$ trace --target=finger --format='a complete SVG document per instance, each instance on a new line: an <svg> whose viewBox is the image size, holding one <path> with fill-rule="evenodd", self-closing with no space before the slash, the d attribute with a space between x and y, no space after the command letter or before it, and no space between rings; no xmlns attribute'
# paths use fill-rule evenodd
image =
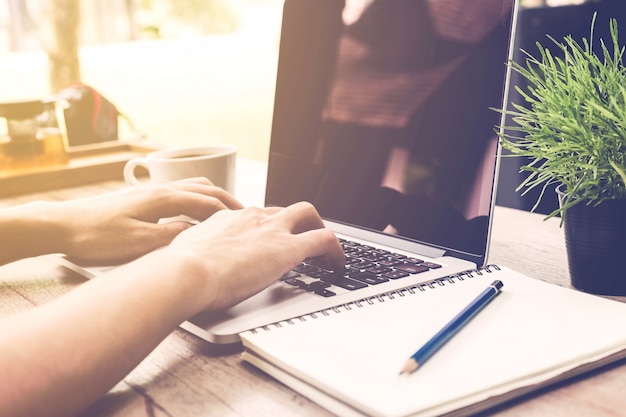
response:
<svg viewBox="0 0 626 417"><path fill-rule="evenodd" d="M345 255L342 246L332 230L326 228L321 217L313 205L307 202L302 202L289 206L276 215L284 220L292 232L302 243L305 247L305 251L303 259L309 256L325 256L334 269L340 269L344 267L345 263Z"/></svg>
<svg viewBox="0 0 626 417"><path fill-rule="evenodd" d="M118 260L126 262L159 248L170 244L174 238L183 231L193 226L193 224L187 222L181 221L172 222L160 224L137 221L132 228L132 237L126 246L123 255L116 256Z"/></svg>
<svg viewBox="0 0 626 417"><path fill-rule="evenodd" d="M303 259L313 256L324 256L334 270L342 269L345 265L345 255L342 246L331 229L313 229L293 236L304 249Z"/></svg>
<svg viewBox="0 0 626 417"><path fill-rule="evenodd" d="M325 226L315 207L311 203L305 202L300 202L289 206L278 212L276 216L284 221L289 230L293 233L299 233L310 230L324 228Z"/></svg>
<svg viewBox="0 0 626 417"><path fill-rule="evenodd" d="M265 207L264 212L269 215L274 215L284 210L284 207L272 206L268 207Z"/></svg>
<svg viewBox="0 0 626 417"><path fill-rule="evenodd" d="M182 221L174 221L174 222L154 224L154 229L159 240L162 246L170 243L175 237L183 231L193 226L193 224L188 222Z"/></svg>
<svg viewBox="0 0 626 417"><path fill-rule="evenodd" d="M211 186L215 186L208 178L204 177L191 177L178 180L173 180L153 179L149 182L164 185L172 185L184 183L193 183Z"/></svg>
<svg viewBox="0 0 626 417"><path fill-rule="evenodd" d="M143 204L139 210L131 217L149 222L155 222L162 218L183 215L199 220L204 220L217 212L228 208L220 199L213 196L204 194L177 190L174 191L161 189L156 192L149 195L149 204Z"/></svg>
<svg viewBox="0 0 626 417"><path fill-rule="evenodd" d="M213 186L214 185L208 178L204 177L194 177L192 178L188 178L176 181L177 182L185 183L187 182L191 183L195 183Z"/></svg>
<svg viewBox="0 0 626 417"><path fill-rule="evenodd" d="M191 179L187 181L183 180L172 183L170 185L173 189L211 196L220 199L227 208L236 210L237 209L242 209L243 205L232 195L222 188L211 185L203 182L201 178L197 179Z"/></svg>
<svg viewBox="0 0 626 417"><path fill-rule="evenodd" d="M191 217L200 221L202 221L219 211L229 209L229 208L221 199L211 195L206 195L197 193L181 191L168 197L161 208L166 213L160 217L183 215Z"/></svg>
<svg viewBox="0 0 626 417"><path fill-rule="evenodd" d="M158 184L168 186L172 186L177 184L192 183L206 185L215 186L208 178L204 177L191 177L189 178L184 178L180 180L172 180L152 179L147 183Z"/></svg>

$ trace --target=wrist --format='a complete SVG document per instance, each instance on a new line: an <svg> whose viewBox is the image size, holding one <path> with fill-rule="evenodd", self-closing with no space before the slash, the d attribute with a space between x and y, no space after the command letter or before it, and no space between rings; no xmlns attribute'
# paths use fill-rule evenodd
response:
<svg viewBox="0 0 626 417"><path fill-rule="evenodd" d="M0 211L0 244L3 253L0 257L0 263L9 262L23 258L53 253L62 253L69 238L69 233L61 218L58 214L58 202L37 201L4 209Z"/></svg>
<svg viewBox="0 0 626 417"><path fill-rule="evenodd" d="M181 319L186 319L211 307L215 302L217 291L214 280L205 260L202 260L195 252L182 249L173 249L168 247L148 254L131 263L136 270L126 274L132 277L138 275L143 276L146 280L145 285L151 286L156 290L170 295L171 308L181 312Z"/></svg>

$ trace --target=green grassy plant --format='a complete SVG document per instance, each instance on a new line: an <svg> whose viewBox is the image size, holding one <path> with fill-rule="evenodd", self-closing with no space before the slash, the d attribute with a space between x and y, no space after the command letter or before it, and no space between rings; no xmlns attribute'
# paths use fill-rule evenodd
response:
<svg viewBox="0 0 626 417"><path fill-rule="evenodd" d="M521 167L521 172L529 173L516 190L526 192L536 187L542 187L535 209L538 205L547 187L552 184L562 184L561 189L565 194L562 206L547 217L564 214L568 208L578 203L599 204L604 200L626 198L626 70L623 64L624 47L618 45L618 26L615 19L609 19L610 30L613 47L611 52L600 39L600 55L593 50L594 16L591 25L591 34L589 40L583 37L582 44L578 43L569 35L561 42L548 35L549 39L557 46L562 55L557 57L537 43L541 55L537 58L522 49L526 57L524 64L509 62L511 68L523 76L527 83L526 88L515 87L526 102L526 106L513 103L513 110L499 111L511 117L512 125L496 129L503 147L511 152L512 156L529 157L529 163Z"/></svg>

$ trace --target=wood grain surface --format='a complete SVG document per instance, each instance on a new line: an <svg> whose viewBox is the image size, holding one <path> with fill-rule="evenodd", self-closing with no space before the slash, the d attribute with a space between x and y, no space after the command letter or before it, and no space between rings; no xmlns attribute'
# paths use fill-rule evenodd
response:
<svg viewBox="0 0 626 417"><path fill-rule="evenodd" d="M83 413L83 417L142 416L159 417L238 416L330 416L328 412L243 362L239 358L241 345L223 346L211 345L182 330L175 330L134 370L93 406ZM544 220L544 216L496 206L489 262L502 264L526 274L562 286L569 286L563 231L558 219ZM579 416L614 417L626 414L626 364L622 363L519 399L483 414L506 417L574 417ZM58 266L55 254L19 261L0 267L0 315L12 314L43 303L81 284L83 278ZM41 199L60 200L90 195L124 186L121 181L106 181L82 186L0 199L0 207ZM238 163L238 195L245 202L262 203L265 171L265 164L241 159Z"/></svg>

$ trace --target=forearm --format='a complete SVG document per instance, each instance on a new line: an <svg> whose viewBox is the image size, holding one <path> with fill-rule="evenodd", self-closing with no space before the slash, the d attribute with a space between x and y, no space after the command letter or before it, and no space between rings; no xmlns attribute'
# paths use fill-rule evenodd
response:
<svg viewBox="0 0 626 417"><path fill-rule="evenodd" d="M323 222L311 204L301 203L282 209L276 207L218 211L206 220L180 233L165 249L151 253L135 261L88 282L67 294L33 310L0 321L0 416L63 416L76 414L104 394L137 364L182 321L205 309L221 310L229 308L265 288L304 258L324 255L335 268L345 263L345 255L333 232L323 227Z"/></svg>
<svg viewBox="0 0 626 417"><path fill-rule="evenodd" d="M3 375L0 385L0 416L37 416L72 415L86 407L100 397L129 372L182 321L197 312L201 303L193 301L204 288L198 288L200 282L207 282L206 278L199 280L194 261L186 262L185 256L162 254L155 253L106 275L85 283L69 293L40 307L0 321L0 365Z"/></svg>
<svg viewBox="0 0 626 417"><path fill-rule="evenodd" d="M68 229L64 224L59 208L60 203L52 202L38 201L0 210L0 265L23 258L58 252L62 252L70 238Z"/></svg>

